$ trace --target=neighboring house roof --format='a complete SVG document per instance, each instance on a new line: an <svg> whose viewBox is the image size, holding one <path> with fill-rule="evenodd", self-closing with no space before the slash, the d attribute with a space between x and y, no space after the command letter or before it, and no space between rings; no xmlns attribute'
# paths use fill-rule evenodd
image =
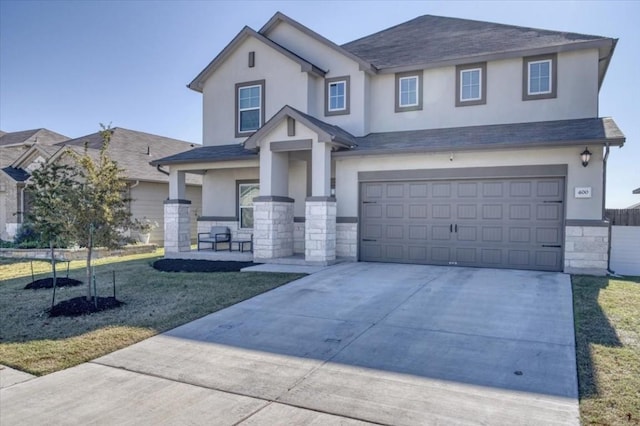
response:
<svg viewBox="0 0 640 426"><path fill-rule="evenodd" d="M26 151L25 147L17 146L12 147L0 147L0 168L2 168L10 165Z"/></svg>
<svg viewBox="0 0 640 426"><path fill-rule="evenodd" d="M328 142L343 147L352 147L355 143L355 137L340 127L326 123L314 117L304 113L292 107L286 105L243 143L246 149L257 149L259 140L276 126L289 116L298 121L317 133L321 142Z"/></svg>
<svg viewBox="0 0 640 426"><path fill-rule="evenodd" d="M242 144L231 144L229 145L223 145L200 147L181 153L152 161L150 164L154 166L160 165L205 162L213 162L258 159L257 151L245 149Z"/></svg>
<svg viewBox="0 0 640 426"><path fill-rule="evenodd" d="M245 26L234 38L196 77L187 87L201 93L205 82L209 77L236 49L240 45L249 37L253 37L297 63L301 65L301 71L308 72L319 77L324 77L326 72L308 61L250 28Z"/></svg>
<svg viewBox="0 0 640 426"><path fill-rule="evenodd" d="M110 157L122 168L127 179L160 182L168 182L168 176L148 164L151 160L162 158L186 151L194 146L188 142L142 132L117 127L110 130L112 134L108 152ZM95 133L58 144L56 146L69 148L79 153L83 153L85 145L91 151L89 155L96 155L102 146L103 141L100 132ZM189 175L188 183L202 183L199 179Z"/></svg>
<svg viewBox="0 0 640 426"><path fill-rule="evenodd" d="M640 194L640 187L635 189L631 192L634 194Z"/></svg>
<svg viewBox="0 0 640 426"><path fill-rule="evenodd" d="M603 49L601 56L604 60L600 70L601 83L617 40L606 37L538 29L464 19L425 15L342 45L345 50L369 62L380 71L396 72L404 70L418 69L462 63L463 57L468 62L483 61L577 49L592 47Z"/></svg>
<svg viewBox="0 0 640 426"><path fill-rule="evenodd" d="M598 144L623 145L626 139L612 118L590 118L583 119L477 126L378 133L373 133L363 137L356 138L357 146L353 149L335 153L336 156L422 152L454 151L463 150L569 146L576 145Z"/></svg>
<svg viewBox="0 0 640 426"><path fill-rule="evenodd" d="M4 135L5 134L7 133L1 130L0 131L0 137Z"/></svg>
<svg viewBox="0 0 640 426"><path fill-rule="evenodd" d="M17 182L22 182L27 180L30 176L30 175L26 170L9 166L1 169L10 177Z"/></svg>
<svg viewBox="0 0 640 426"><path fill-rule="evenodd" d="M623 145L626 138L611 118L581 119L511 124L477 126L377 133L372 133L363 137L354 137L339 127L333 125L329 130L348 135L352 138L350 148L335 152L336 156L394 154L405 153L458 151L463 150L546 147L554 147L597 144ZM197 148L183 153L153 161L151 165L164 165L203 162L217 162L257 158L254 144L244 147L238 144ZM286 107L281 110L282 114L301 113L290 107ZM327 124L305 114L306 117L327 125ZM250 142L252 136L245 143Z"/></svg>
<svg viewBox="0 0 640 426"><path fill-rule="evenodd" d="M636 204L630 206L625 209L640 209L640 203L636 203Z"/></svg>
<svg viewBox="0 0 640 426"><path fill-rule="evenodd" d="M7 133L0 135L0 147L4 147L24 145L31 145L37 143L40 145L50 145L70 139L68 137L44 128Z"/></svg>

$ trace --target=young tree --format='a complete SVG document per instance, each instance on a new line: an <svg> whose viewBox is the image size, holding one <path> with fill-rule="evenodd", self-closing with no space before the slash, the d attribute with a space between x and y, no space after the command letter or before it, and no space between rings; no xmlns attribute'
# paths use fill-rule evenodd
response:
<svg viewBox="0 0 640 426"><path fill-rule="evenodd" d="M53 277L53 285L55 289L57 279L56 272L54 247L63 245L67 242L70 229L69 204L76 183L74 179L75 171L66 164L46 163L39 168L33 171L25 190L32 200L32 204L27 217L35 232L39 234L42 241L49 243Z"/></svg>
<svg viewBox="0 0 640 426"><path fill-rule="evenodd" d="M110 128L101 125L102 129L100 133L103 140L103 144L96 158L92 157L86 147L82 155L71 150L70 155L75 160L78 182L73 191L70 200L73 207L70 213L71 224L70 229L70 235L81 246L86 247L87 251L86 265L87 295L89 301L92 297L91 271L93 248L100 246L110 248L115 248L120 244L121 238L119 230L126 228L131 224L130 214L127 207L129 200L126 196L126 184L123 174L123 170L118 167L117 163L110 158L108 151L112 132Z"/></svg>

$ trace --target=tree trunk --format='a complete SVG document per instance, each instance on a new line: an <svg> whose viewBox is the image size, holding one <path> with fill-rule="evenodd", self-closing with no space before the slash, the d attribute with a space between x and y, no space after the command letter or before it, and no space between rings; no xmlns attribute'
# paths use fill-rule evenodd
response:
<svg viewBox="0 0 640 426"><path fill-rule="evenodd" d="M87 287L87 295L86 297L88 301L91 301L92 295L92 273L91 269L92 251L92 236L93 230L91 230L89 235L87 247L86 271Z"/></svg>

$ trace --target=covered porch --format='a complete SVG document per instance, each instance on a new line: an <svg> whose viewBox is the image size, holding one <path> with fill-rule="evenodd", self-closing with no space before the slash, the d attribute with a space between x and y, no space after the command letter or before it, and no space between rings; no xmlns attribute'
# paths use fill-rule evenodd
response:
<svg viewBox="0 0 640 426"><path fill-rule="evenodd" d="M351 135L289 107L284 107L259 130L246 140L244 144L203 147L161 160L158 164L170 170L170 194L165 203L165 257L217 260L245 260L249 258L255 262L297 265L328 265L337 262L336 200L333 186L335 171L332 152L339 149L352 147L353 141ZM233 241L252 239L252 253L230 252L192 249L189 224L191 201L185 198L185 176L189 173L203 174L202 214L198 216L198 232L209 232L213 226L228 227ZM355 253L344 258L355 260Z"/></svg>

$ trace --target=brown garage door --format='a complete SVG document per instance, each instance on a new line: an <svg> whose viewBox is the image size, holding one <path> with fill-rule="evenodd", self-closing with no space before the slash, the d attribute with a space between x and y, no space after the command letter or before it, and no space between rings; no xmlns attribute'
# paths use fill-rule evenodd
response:
<svg viewBox="0 0 640 426"><path fill-rule="evenodd" d="M360 259L366 261L473 266L558 271L562 270L564 198L564 178L528 178L524 179L504 179L386 182L361 182Z"/></svg>

